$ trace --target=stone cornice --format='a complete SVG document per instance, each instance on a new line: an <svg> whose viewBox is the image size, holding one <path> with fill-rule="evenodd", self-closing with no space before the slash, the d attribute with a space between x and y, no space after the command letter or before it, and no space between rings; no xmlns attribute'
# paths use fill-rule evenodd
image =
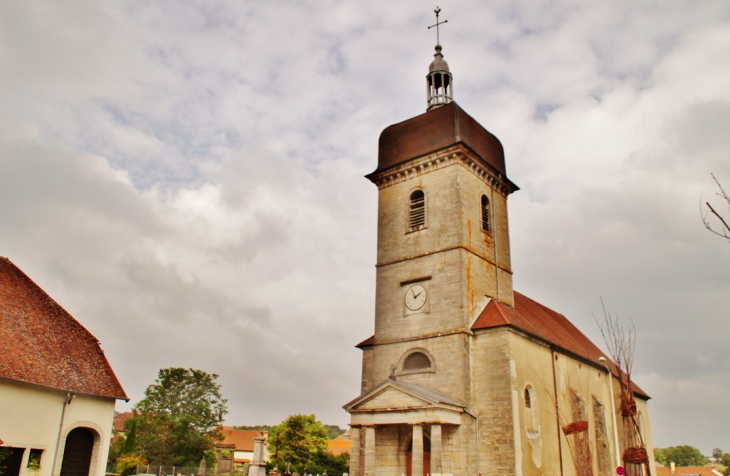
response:
<svg viewBox="0 0 730 476"><path fill-rule="evenodd" d="M505 197L519 188L514 184L480 159L468 148L461 143L456 145L416 158L381 171L375 172L366 176L380 189L385 188L405 181L409 179L445 168L452 165L461 165Z"/></svg>

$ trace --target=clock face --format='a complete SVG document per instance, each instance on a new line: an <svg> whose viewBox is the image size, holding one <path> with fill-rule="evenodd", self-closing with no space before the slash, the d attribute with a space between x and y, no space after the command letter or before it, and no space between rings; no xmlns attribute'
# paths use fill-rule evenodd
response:
<svg viewBox="0 0 730 476"><path fill-rule="evenodd" d="M408 309L412 311L416 311L421 309L425 305L427 296L426 289L421 285L417 284L412 286L406 291L405 300L405 304Z"/></svg>

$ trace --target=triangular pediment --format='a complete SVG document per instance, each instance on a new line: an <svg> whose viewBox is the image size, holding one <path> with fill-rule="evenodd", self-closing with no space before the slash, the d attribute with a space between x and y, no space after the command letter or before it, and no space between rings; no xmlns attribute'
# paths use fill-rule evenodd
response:
<svg viewBox="0 0 730 476"><path fill-rule="evenodd" d="M434 403L412 395L392 386L388 386L376 394L354 406L353 409L358 410L379 410L398 409L421 408Z"/></svg>
<svg viewBox="0 0 730 476"><path fill-rule="evenodd" d="M418 410L426 408L447 408L460 411L464 405L427 388L415 384L397 381L390 378L374 388L344 406L345 410L349 412L367 411Z"/></svg>

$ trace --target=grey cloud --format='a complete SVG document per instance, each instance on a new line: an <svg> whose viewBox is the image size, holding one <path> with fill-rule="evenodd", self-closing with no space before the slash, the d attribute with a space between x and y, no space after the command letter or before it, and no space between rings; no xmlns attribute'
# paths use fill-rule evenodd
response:
<svg viewBox="0 0 730 476"><path fill-rule="evenodd" d="M48 1L9 5L0 38L0 51L5 59L2 94L0 188L2 232L0 253L11 258L98 337L128 392L135 400L163 365L195 366L219 374L230 406L229 423L274 423L294 412L315 412L326 422L345 424L341 404L355 396L359 387L359 351L351 346L372 333L377 190L362 177L376 166L378 133L386 126L425 111L424 79L434 44L431 9L414 0L400 3L335 1L317 4L201 2L134 2L116 5L93 2L61 7ZM719 367L730 360L721 336L727 333L728 247L702 230L698 209L699 197L714 192L709 171L728 182L728 77L726 34L730 11L725 1L708 1L699 9L688 3L614 2L610 4L510 2L485 3L471 0L445 7L441 43L455 77L457 102L504 142L510 178L524 188L509 199L516 289L565 314L594 340L599 340L592 317L603 295L613 311L635 318L641 348L637 380L652 396L651 413L656 445L695 444L709 450L724 433L698 408L688 410L692 386L724 396L730 387ZM703 355L715 365L698 364L696 348L713 348ZM680 431L691 421L698 434L691 437Z"/></svg>

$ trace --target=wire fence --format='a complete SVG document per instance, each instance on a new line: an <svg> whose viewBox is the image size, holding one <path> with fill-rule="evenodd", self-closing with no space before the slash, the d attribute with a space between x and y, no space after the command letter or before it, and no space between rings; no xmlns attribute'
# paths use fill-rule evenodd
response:
<svg viewBox="0 0 730 476"><path fill-rule="evenodd" d="M135 473L136 475L153 476L195 476L199 471L199 467L168 466L166 465L145 465L143 466L139 465ZM107 467L107 474L116 474L116 468L114 464L109 464Z"/></svg>

